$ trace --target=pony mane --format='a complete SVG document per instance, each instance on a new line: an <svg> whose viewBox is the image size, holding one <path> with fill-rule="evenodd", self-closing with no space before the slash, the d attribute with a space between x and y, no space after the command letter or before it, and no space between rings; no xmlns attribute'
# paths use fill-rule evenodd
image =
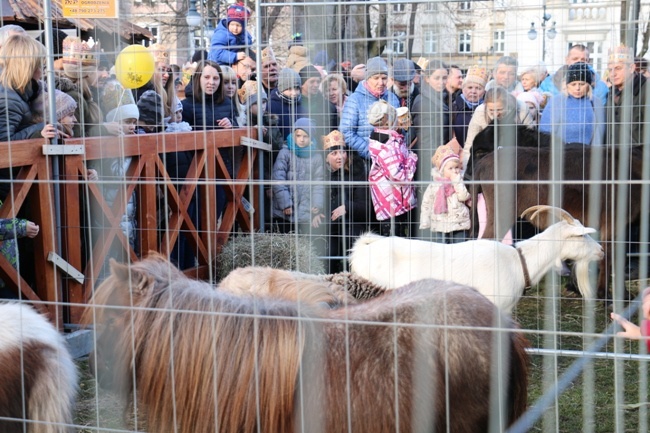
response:
<svg viewBox="0 0 650 433"><path fill-rule="evenodd" d="M278 301L240 298L213 289L210 284L188 278L162 257L155 256L128 266L111 261L112 274L98 288L85 315L86 323L93 317L92 308L98 309L94 316L99 322L111 324L97 338L97 356L114 351L117 357L106 364L114 364L111 376L117 389L132 399L134 385L119 379L136 377L137 402L158 415L147 420L149 431L170 431L174 425L181 431L223 431L244 432L265 431L290 432L293 422L291 415L294 404L295 385L305 338L305 328L299 331L300 317L295 304ZM110 305L127 308L124 315L104 307ZM219 390L230 390L227 398L219 398ZM216 407L205 405L206 400L216 402ZM190 366L192 371L181 371L182 366ZM259 367L281 365L281 369ZM116 341L109 336L120 335Z"/></svg>

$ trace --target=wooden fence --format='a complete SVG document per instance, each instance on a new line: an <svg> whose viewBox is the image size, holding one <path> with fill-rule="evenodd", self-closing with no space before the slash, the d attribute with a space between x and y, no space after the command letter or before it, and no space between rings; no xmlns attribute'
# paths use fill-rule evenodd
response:
<svg viewBox="0 0 650 433"><path fill-rule="evenodd" d="M231 179L219 149L238 148L244 137L255 138L257 132L244 129L235 129L206 132L167 133L118 137L102 137L66 140L62 146L44 148L44 140L30 140L0 144L0 169L13 167L12 192L0 210L0 217L25 216L40 225L41 231L33 241L34 256L33 261L34 274L28 283L4 257L0 256L0 277L11 288L45 312L60 326L64 323L77 323L112 247L118 246L125 258L135 260L153 250L167 256L183 235L195 254L198 266L185 272L197 278L208 278L211 262L228 239L236 221L242 231L256 230L254 223L242 204L242 197L251 177L255 177L258 147L246 146L235 179ZM133 160L123 178L110 180L120 187L112 206L104 198L99 183L107 180L92 181L87 178L87 163L94 160L129 157ZM137 199L137 227L138 249L134 251L120 228L120 222L125 212L127 200L135 191ZM193 157L185 179L171 179L164 163L166 155L189 151ZM201 198L199 231L187 212L194 194ZM218 184L225 188L227 203L219 222L216 201ZM91 206L101 214L103 230L93 231L89 226ZM58 158L60 177L55 179L53 169L54 158ZM160 215L164 215L168 227L161 231ZM55 201L55 184L60 192L60 202ZM75 270L81 271L83 278L74 279ZM57 209L60 209L60 226L56 219ZM21 264L32 259L20 256ZM52 253L63 259L57 261ZM251 197L258 198L254 190Z"/></svg>

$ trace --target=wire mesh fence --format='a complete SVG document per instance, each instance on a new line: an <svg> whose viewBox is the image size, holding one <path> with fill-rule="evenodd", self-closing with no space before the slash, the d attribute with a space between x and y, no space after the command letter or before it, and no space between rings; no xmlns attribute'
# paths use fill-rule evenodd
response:
<svg viewBox="0 0 650 433"><path fill-rule="evenodd" d="M227 431L301 432L478 431L648 431L648 388L644 290L648 282L649 132L646 127L648 2L569 1L371 2L362 1L248 2L146 0L118 3L119 19L65 17L62 2L9 1L2 4L3 26L0 30L0 195L2 305L0 314L0 431ZM80 337L90 342L71 359ZM49 324L26 306L48 315Z"/></svg>

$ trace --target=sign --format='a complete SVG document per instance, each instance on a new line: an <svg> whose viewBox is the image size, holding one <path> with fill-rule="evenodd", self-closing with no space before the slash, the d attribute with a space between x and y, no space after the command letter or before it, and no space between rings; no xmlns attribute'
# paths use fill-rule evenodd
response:
<svg viewBox="0 0 650 433"><path fill-rule="evenodd" d="M61 0L63 13L63 18L118 18L118 0Z"/></svg>

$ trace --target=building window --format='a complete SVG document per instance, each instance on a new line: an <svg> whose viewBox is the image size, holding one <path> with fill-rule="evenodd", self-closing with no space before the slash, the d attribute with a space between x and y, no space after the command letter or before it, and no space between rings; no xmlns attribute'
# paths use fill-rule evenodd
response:
<svg viewBox="0 0 650 433"><path fill-rule="evenodd" d="M394 31L393 34L392 48L394 54L404 54L406 50L405 49L406 31Z"/></svg>
<svg viewBox="0 0 650 433"><path fill-rule="evenodd" d="M429 54L433 54L438 52L438 37L436 32L432 30L428 30L424 32L424 53Z"/></svg>
<svg viewBox="0 0 650 433"><path fill-rule="evenodd" d="M495 52L501 53L505 52L505 30L501 29L493 31L493 47Z"/></svg>
<svg viewBox="0 0 650 433"><path fill-rule="evenodd" d="M395 3L397 4L393 4L393 12L403 13L406 9L405 6L407 6L403 3Z"/></svg>
<svg viewBox="0 0 650 433"><path fill-rule="evenodd" d="M438 8L437 6L438 6L437 2L430 1L426 3L426 7L425 11L430 13L433 12L437 12Z"/></svg>
<svg viewBox="0 0 650 433"><path fill-rule="evenodd" d="M471 46L472 37L471 35L471 31L467 30L463 30L458 33L458 52L463 54L472 53Z"/></svg>
<svg viewBox="0 0 650 433"><path fill-rule="evenodd" d="M153 35L153 39L152 40L148 40L144 39L142 42L142 45L147 46L158 42L159 28L159 26L155 26L151 25L153 26L146 26L146 29L150 31Z"/></svg>
<svg viewBox="0 0 650 433"><path fill-rule="evenodd" d="M464 11L471 10L471 1L461 1L460 3L459 1L459 6L458 6L460 10L466 10Z"/></svg>

